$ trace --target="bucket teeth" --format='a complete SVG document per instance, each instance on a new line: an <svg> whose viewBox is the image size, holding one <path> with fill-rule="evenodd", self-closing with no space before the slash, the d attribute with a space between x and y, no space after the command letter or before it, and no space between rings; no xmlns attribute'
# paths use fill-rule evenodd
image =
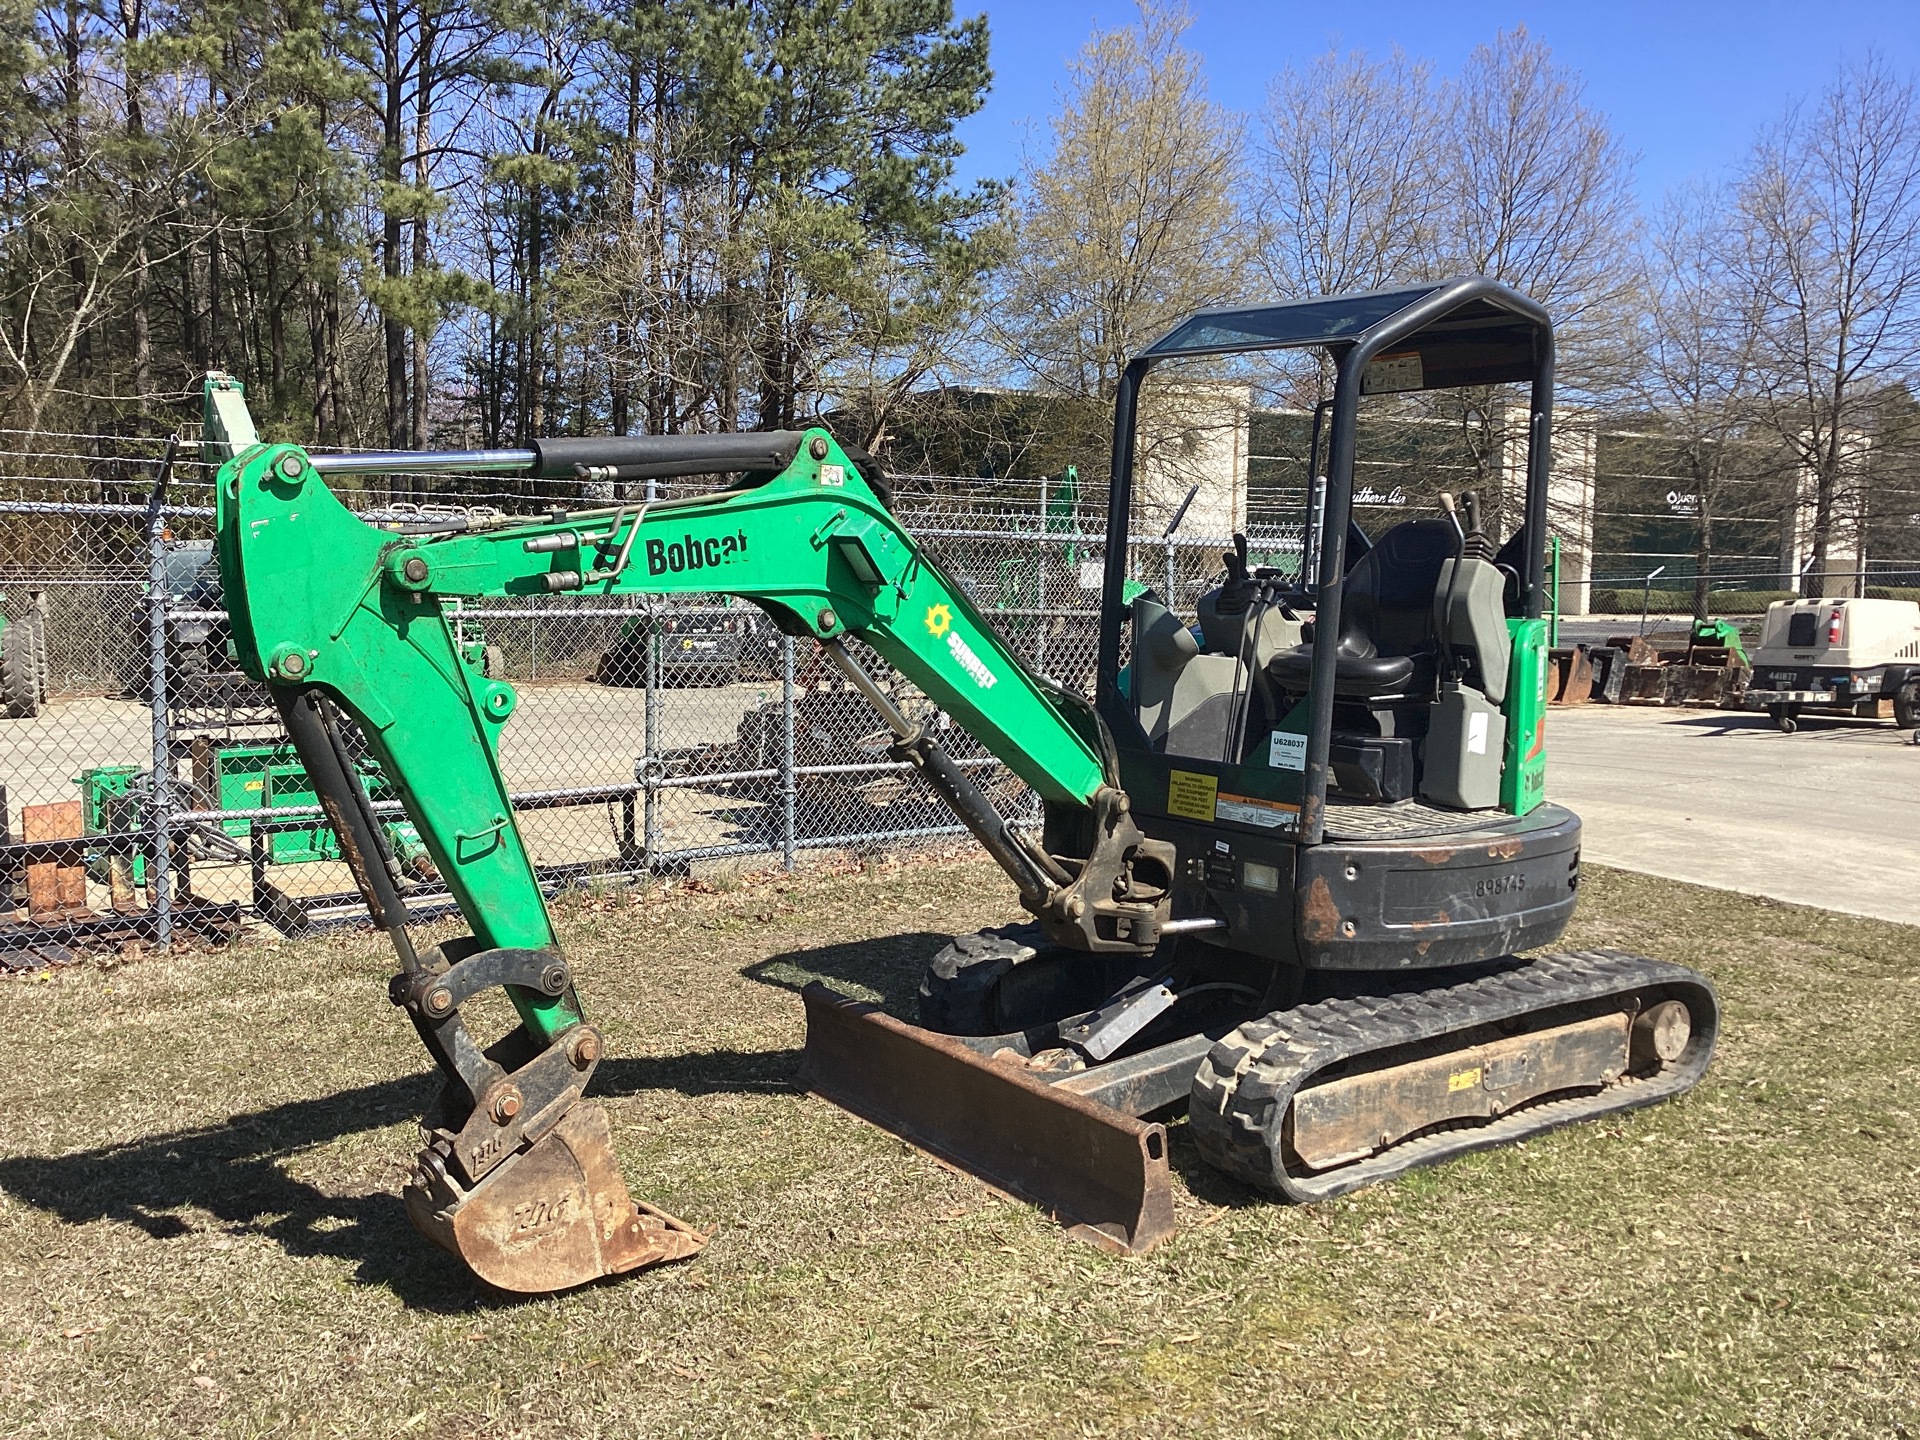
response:
<svg viewBox="0 0 1920 1440"><path fill-rule="evenodd" d="M671 1215L631 1199L611 1150L609 1124L598 1104L579 1104L540 1140L494 1169L470 1189L451 1177L433 1146L421 1154L419 1170L403 1192L408 1214L418 1230L464 1262L481 1280L508 1292L535 1294L566 1290L593 1280L691 1257L705 1245L706 1237Z"/></svg>

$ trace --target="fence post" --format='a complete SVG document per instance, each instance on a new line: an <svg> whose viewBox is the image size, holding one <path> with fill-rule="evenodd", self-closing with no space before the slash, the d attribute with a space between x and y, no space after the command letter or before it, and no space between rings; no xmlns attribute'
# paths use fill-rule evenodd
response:
<svg viewBox="0 0 1920 1440"><path fill-rule="evenodd" d="M782 711L783 731L780 771L783 812L783 867L789 874L795 869L797 845L796 714L795 709L795 642L791 635L782 635Z"/></svg>
<svg viewBox="0 0 1920 1440"><path fill-rule="evenodd" d="M171 436L150 498L145 523L149 574L148 627L151 710L151 768L148 828L154 840L149 872L153 889L153 937L157 950L170 950L172 937L170 812L172 807L172 756L167 687L166 633L170 600L167 583L165 510L167 491L180 438Z"/></svg>
<svg viewBox="0 0 1920 1440"><path fill-rule="evenodd" d="M661 677L660 623L657 606L651 606L645 619L647 627L647 657L643 711L646 754L644 816L645 846L648 872L653 872L661 838L657 781L660 775L658 694ZM646 499L650 505L658 496L658 480L650 477L646 483Z"/></svg>

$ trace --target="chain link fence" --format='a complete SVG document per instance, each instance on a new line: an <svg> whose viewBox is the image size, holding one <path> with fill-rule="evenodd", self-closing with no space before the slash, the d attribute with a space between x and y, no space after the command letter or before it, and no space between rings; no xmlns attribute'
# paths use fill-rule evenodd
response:
<svg viewBox="0 0 1920 1440"><path fill-rule="evenodd" d="M181 929L220 929L257 917L292 933L362 915L352 881L265 689L234 668L212 539L211 474L184 445L169 465L163 442L6 435L11 472L0 507L0 769L12 916L0 922L0 952L140 939L167 945ZM726 859L792 865L806 849L893 848L962 829L921 778L888 755L892 735L811 643L781 636L758 608L727 596L515 597L448 605L461 639L483 642L489 672L515 683L521 702L500 738L500 760L528 849L548 889L604 883ZM1035 673L1091 694L1104 557L1104 508L1057 481L989 481L926 476L894 478L894 511ZM540 515L554 503L593 503L573 484L516 485L435 475L336 492L371 522L455 507ZM929 725L1010 820L1037 823L1038 801L1015 776L874 653L849 646L911 718ZM1180 535L1141 541L1130 557L1131 571L1191 616L1194 600L1220 573L1229 538ZM389 782L369 757L361 772L421 917L449 904ZM1298 563L1299 533L1274 528L1253 538L1255 556Z"/></svg>

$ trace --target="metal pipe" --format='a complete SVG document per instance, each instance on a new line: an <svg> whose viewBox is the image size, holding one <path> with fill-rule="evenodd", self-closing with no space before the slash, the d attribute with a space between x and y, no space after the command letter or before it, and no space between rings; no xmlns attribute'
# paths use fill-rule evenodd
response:
<svg viewBox="0 0 1920 1440"><path fill-rule="evenodd" d="M901 742L895 753L904 754L1021 890L1023 899L1036 911L1056 885L1066 881L1046 872L1038 855L1031 853L1011 831L1006 821L948 754L913 725L836 638L819 641L823 651L894 732Z"/></svg>
<svg viewBox="0 0 1920 1440"><path fill-rule="evenodd" d="M1136 733L1139 727L1130 707L1122 703L1116 686L1120 664L1122 612L1116 602L1124 589L1128 561L1135 417L1138 390L1151 362L1137 358L1124 369L1116 391L1109 487L1109 508L1105 541L1101 614L1096 663L1096 707L1107 723Z"/></svg>
<svg viewBox="0 0 1920 1440"><path fill-rule="evenodd" d="M530 449L477 449L472 450L437 452L386 451L333 454L310 454L308 458L314 470L322 474L383 474L473 472L500 472L531 469L538 463L538 453Z"/></svg>
<svg viewBox="0 0 1920 1440"><path fill-rule="evenodd" d="M661 644L660 625L657 618L647 624L647 639L645 689L643 701L643 724L645 748L648 757L658 756L659 750L659 692L661 681ZM644 805L644 850L649 868L653 865L662 834L657 778L652 767L648 767ZM651 506L658 497L658 480L650 477L646 482L646 503Z"/></svg>
<svg viewBox="0 0 1920 1440"><path fill-rule="evenodd" d="M146 517L150 511L150 504L87 502L0 500L0 514L90 514ZM177 517L210 518L216 513L212 507L188 506L171 506L167 513Z"/></svg>
<svg viewBox="0 0 1920 1440"><path fill-rule="evenodd" d="M1551 431L1555 368L1555 345L1553 332L1543 313L1535 329L1536 348L1535 374L1530 393L1529 448L1524 524L1531 539L1525 558L1524 592L1521 597L1523 614L1532 619L1542 615L1545 588L1543 571L1551 468Z"/></svg>
<svg viewBox="0 0 1920 1440"><path fill-rule="evenodd" d="M1170 920L1159 927L1161 935L1195 933L1223 929L1227 928L1227 920L1213 917L1197 917L1195 918Z"/></svg>

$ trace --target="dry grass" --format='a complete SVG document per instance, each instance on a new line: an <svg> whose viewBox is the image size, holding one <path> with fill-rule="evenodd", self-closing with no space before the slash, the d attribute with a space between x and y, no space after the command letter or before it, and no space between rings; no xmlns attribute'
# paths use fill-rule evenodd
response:
<svg viewBox="0 0 1920 1440"><path fill-rule="evenodd" d="M720 1232L694 1264L528 1304L488 1296L410 1231L395 1196L429 1084L412 1034L382 998L389 961L371 938L265 945L0 985L0 1029L14 1102L0 1117L0 1433L12 1436L527 1436L1079 1434L1810 1437L1920 1434L1920 1129L1913 1110L1920 1035L1915 931L1595 870L1572 942L1617 944L1698 964L1720 983L1730 1022L1710 1078L1685 1101L1454 1164L1309 1211L1270 1206L1203 1170L1177 1142L1183 1235L1143 1262L1106 1258L790 1085L802 1032L795 984L816 975L902 1005L936 936L1010 918L1006 886L979 862L941 862L708 891L581 897L564 908L565 937L617 1057L600 1074L633 1190Z"/></svg>

